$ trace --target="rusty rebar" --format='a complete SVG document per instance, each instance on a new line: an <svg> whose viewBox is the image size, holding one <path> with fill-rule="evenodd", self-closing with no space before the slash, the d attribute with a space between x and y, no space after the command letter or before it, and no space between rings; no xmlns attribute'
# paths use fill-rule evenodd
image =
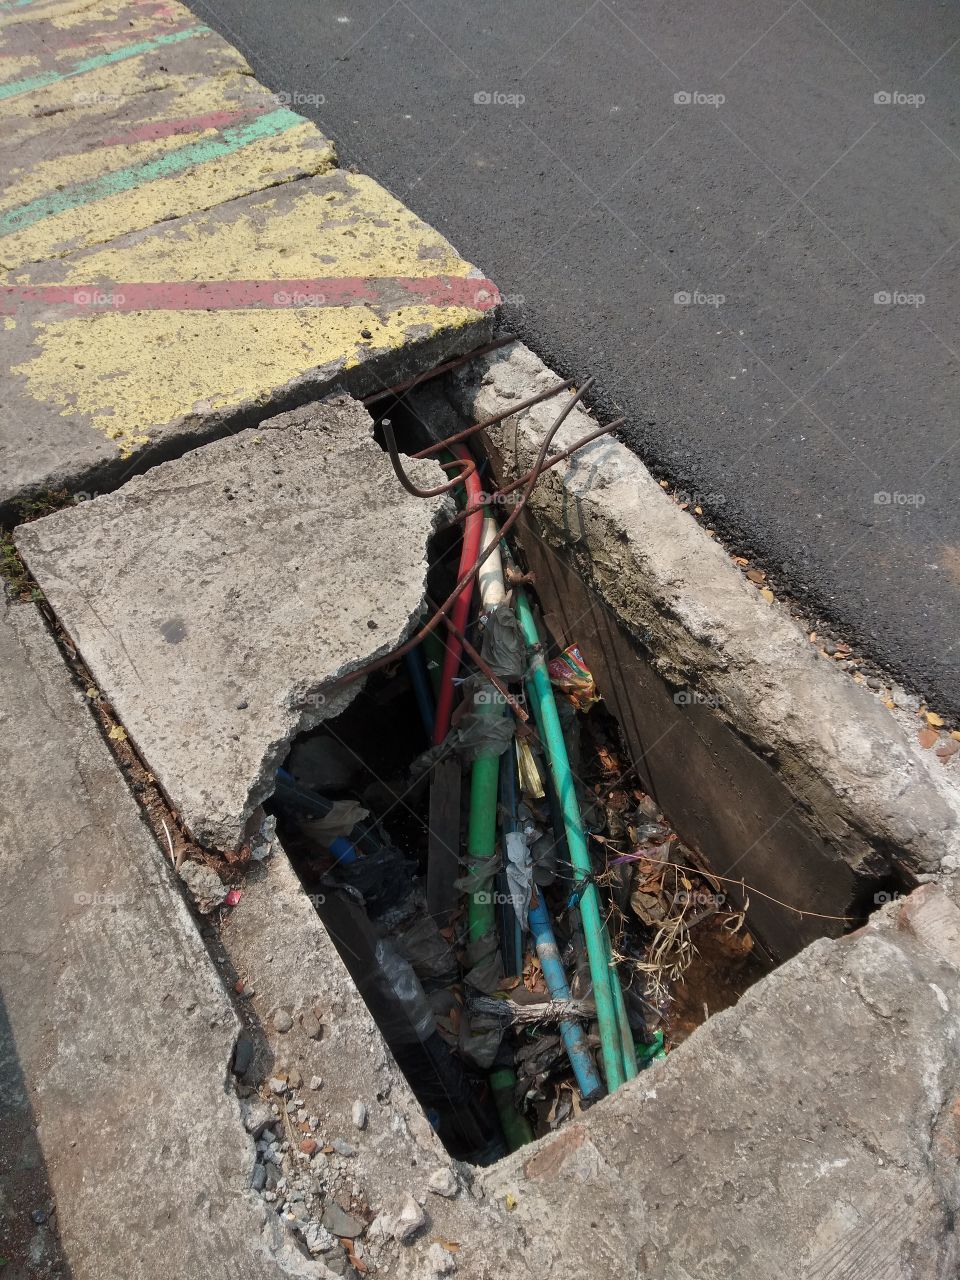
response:
<svg viewBox="0 0 960 1280"><path fill-rule="evenodd" d="M549 389L536 395L457 433L422 449L410 456L417 459L428 457L453 444L458 443L532 406L556 395L561 391L572 386L575 379L571 378L558 383Z"/></svg>
<svg viewBox="0 0 960 1280"><path fill-rule="evenodd" d="M517 340L514 334L504 336L455 359L439 365L412 378L364 397L360 402L366 406L391 396L397 397L406 391L410 390L424 382L431 380L466 363L513 343Z"/></svg>
<svg viewBox="0 0 960 1280"><path fill-rule="evenodd" d="M420 629L416 634L397 649L342 676L332 683L331 687L352 682L397 661L414 648L439 625L461 593L474 582L482 566L498 547L500 540L492 540L480 554L472 568L463 574L448 597L439 607L437 611ZM551 443L568 415L595 381L592 375L583 384L568 400L545 435L531 477L523 494L499 530L502 539L519 517L539 477L539 471Z"/></svg>
<svg viewBox="0 0 960 1280"><path fill-rule="evenodd" d="M538 477L573 453L607 434L623 424L626 420L625 415L585 436L564 450L548 458L539 469ZM495 490L486 497L485 503L466 508L450 520L448 527L459 522L488 503L497 501L517 489L531 477L533 470L529 470L508 485Z"/></svg>
<svg viewBox="0 0 960 1280"><path fill-rule="evenodd" d="M381 423L390 460L396 475L403 488L414 496L421 498L427 498L441 495L449 492L465 480L476 471L476 462L472 459L456 459L452 462L439 464L444 470L458 465L462 469L460 474L445 484L427 489L418 488L405 473L400 457L392 424L388 418L382 418Z"/></svg>

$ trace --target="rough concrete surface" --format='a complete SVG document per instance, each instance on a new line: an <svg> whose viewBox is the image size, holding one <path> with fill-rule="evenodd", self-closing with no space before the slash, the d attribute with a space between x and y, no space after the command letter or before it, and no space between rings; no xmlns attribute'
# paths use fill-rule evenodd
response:
<svg viewBox="0 0 960 1280"><path fill-rule="evenodd" d="M11 158L0 191L0 265L5 268L60 256L175 217L210 208L229 199L329 170L336 162L333 146L316 128L239 70L227 74L208 67L205 41L187 46L197 64L196 72L183 65L176 75L160 72L144 82L130 63L118 64L114 77L124 72L131 82L122 92L98 90L87 99L73 88L71 106L41 100L32 112L16 111L20 99L0 103L0 150ZM63 83L46 90L46 95L68 96L72 86Z"/></svg>
<svg viewBox="0 0 960 1280"><path fill-rule="evenodd" d="M657 669L671 683L715 704L716 712L780 772L795 796L814 818L835 814L855 833L897 855L909 868L928 873L960 849L960 793L950 768L907 736L879 699L824 661L783 607L765 600L702 529L669 499L637 457L615 440L602 440L547 473L529 503L545 546L569 548L572 563L648 650ZM499 412L557 379L531 351L516 343L452 374L449 385L460 410L475 419ZM491 430L490 437L507 473L528 468L559 406L548 400ZM560 449L596 427L595 421L578 407L569 415L554 444Z"/></svg>
<svg viewBox="0 0 960 1280"><path fill-rule="evenodd" d="M19 272L17 284L0 287L0 303L14 312L7 322L0 430L0 513L18 496L43 488L96 491L128 475L143 453L150 461L343 386L361 396L401 379L412 361L419 368L469 350L490 336L496 292L440 237L373 182L337 171L251 196Z"/></svg>
<svg viewBox="0 0 960 1280"><path fill-rule="evenodd" d="M284 1239L248 1190L254 1155L227 1078L230 1052L240 1026L185 907L169 866L153 841L37 611L31 606L3 606L0 621L3 680L0 686L0 875L0 973L4 1117L0 1123L0 1196L5 1278L58 1274L78 1280L163 1277L276 1280L287 1274L275 1259ZM58 1245L67 1262L64 1271L45 1270Z"/></svg>
<svg viewBox="0 0 960 1280"><path fill-rule="evenodd" d="M362 406L344 396L296 411L152 469L115 492L19 527L16 542L47 598L157 780L198 841L226 850L240 843L252 808L272 792L273 776L291 737L344 708L357 686L329 687L335 678L398 646L422 613L428 542L444 500L412 498L396 481L387 456L373 440L371 419ZM436 463L411 465L411 474L435 485L444 477Z"/></svg>
<svg viewBox="0 0 960 1280"><path fill-rule="evenodd" d="M248 875L240 902L219 931L219 943L230 969L252 994L241 1003L256 1053L241 1078L246 1086L256 1086L267 1101L275 1100L270 1080L300 1079L287 1093L290 1112L300 1100L320 1124L311 1134L324 1148L339 1140L354 1148L353 1155L317 1152L311 1162L332 1198L367 1223L395 1219L408 1197L420 1203L426 1219L413 1253L422 1267L432 1239L458 1240L461 1260L483 1267L482 1206L471 1203L463 1181L433 1131L397 1065L319 917L278 844L275 853ZM402 1251L398 1243L374 1231L366 1240L366 1261L375 1261L382 1275L391 1276ZM459 1188L460 1199L429 1193L441 1178L441 1184ZM365 1112L362 1128L354 1120L358 1102Z"/></svg>
<svg viewBox="0 0 960 1280"><path fill-rule="evenodd" d="M957 941L960 911L929 885L862 931L841 941L816 943L750 990L735 1008L713 1017L674 1053L560 1133L512 1156L483 1176L484 1188L501 1203L512 1194L514 1224L531 1238L532 1276L588 1274L654 1280L717 1280L745 1276L770 1280L953 1280L960 1262L954 1218L960 1205L960 1009Z"/></svg>

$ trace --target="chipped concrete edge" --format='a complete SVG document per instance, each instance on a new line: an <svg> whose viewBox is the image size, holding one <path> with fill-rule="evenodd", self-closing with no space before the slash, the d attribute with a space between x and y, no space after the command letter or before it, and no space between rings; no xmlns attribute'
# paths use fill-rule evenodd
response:
<svg viewBox="0 0 960 1280"><path fill-rule="evenodd" d="M766 601L730 561L725 551L665 494L638 456L612 437L593 443L545 474L528 503L545 544L564 553L641 646L664 681L709 697L719 717L780 772L813 819L829 809L913 875L960 867L960 789L931 752L923 751L878 697L824 660L782 604ZM460 414L475 420L506 411L510 405L554 384L559 377L525 346L516 342L448 375L443 389ZM548 400L503 421L488 433L505 476L517 475L532 465L541 440L558 412L557 401ZM596 428L597 422L578 404L554 442L559 450Z"/></svg>
<svg viewBox="0 0 960 1280"><path fill-rule="evenodd" d="M446 361L462 356L492 340L495 312L479 314L467 324L452 323L425 337L410 340L345 370L343 361L310 369L263 400L249 400L238 405L186 415L169 424L145 449L130 458L119 454L74 466L68 460L41 483L0 488L0 527L13 527L22 521L24 504L65 490L73 502L112 492L130 479L207 444L264 424L266 420L316 401L344 394L361 400Z"/></svg>

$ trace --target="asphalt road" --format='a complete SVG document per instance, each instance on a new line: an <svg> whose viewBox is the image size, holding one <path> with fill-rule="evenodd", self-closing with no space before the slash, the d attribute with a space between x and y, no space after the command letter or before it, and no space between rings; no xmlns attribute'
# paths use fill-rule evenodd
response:
<svg viewBox="0 0 960 1280"><path fill-rule="evenodd" d="M442 231L512 297L508 321L542 357L565 374L597 375L601 413L628 414L630 443L652 468L694 495L729 546L754 556L774 582L946 710L960 711L960 552L957 280L960 257L960 5L929 0L571 0L455 3L431 0L191 0L194 11L241 48L262 80L336 139L344 166L355 162Z"/></svg>

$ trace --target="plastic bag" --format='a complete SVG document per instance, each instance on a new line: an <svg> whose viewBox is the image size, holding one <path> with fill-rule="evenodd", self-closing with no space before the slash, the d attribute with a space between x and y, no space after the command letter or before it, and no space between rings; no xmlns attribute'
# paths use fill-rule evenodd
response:
<svg viewBox="0 0 960 1280"><path fill-rule="evenodd" d="M561 655L548 664L548 672L552 686L567 698L577 710L584 711L600 700L593 677L576 644L566 648Z"/></svg>

